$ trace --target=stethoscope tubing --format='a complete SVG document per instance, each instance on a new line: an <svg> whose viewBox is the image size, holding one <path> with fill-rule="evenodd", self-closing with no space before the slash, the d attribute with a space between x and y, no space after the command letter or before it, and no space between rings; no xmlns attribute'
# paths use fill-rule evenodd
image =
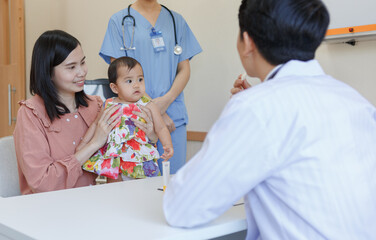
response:
<svg viewBox="0 0 376 240"><path fill-rule="evenodd" d="M177 39L176 28L175 19L172 13L166 6L162 5L161 6L163 7L169 12L172 18L174 30L175 46L178 45Z"/></svg>
<svg viewBox="0 0 376 240"><path fill-rule="evenodd" d="M124 49L126 52L127 55L127 50L134 49L133 44L134 33L134 29L136 25L136 21L134 17L130 14L130 8L132 4L131 3L128 7L128 14L123 17L122 22L123 41L124 45ZM126 47L125 42L125 37L124 22L127 18L131 18L133 23L133 28L132 35L131 44L129 48ZM175 19L171 11L165 6L161 4L161 6L167 10L171 16L172 17L174 32L175 46L178 46L177 35L176 30L176 26Z"/></svg>

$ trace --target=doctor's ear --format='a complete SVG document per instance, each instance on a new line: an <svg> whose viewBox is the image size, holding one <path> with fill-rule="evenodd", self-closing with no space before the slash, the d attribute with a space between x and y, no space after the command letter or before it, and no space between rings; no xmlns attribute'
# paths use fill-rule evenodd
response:
<svg viewBox="0 0 376 240"><path fill-rule="evenodd" d="M112 83L109 84L109 85L113 93L114 92L116 94L118 94L118 88L116 84Z"/></svg>
<svg viewBox="0 0 376 240"><path fill-rule="evenodd" d="M256 46L253 40L245 30L242 34L243 39L244 43L244 52L247 56L248 55L256 50Z"/></svg>

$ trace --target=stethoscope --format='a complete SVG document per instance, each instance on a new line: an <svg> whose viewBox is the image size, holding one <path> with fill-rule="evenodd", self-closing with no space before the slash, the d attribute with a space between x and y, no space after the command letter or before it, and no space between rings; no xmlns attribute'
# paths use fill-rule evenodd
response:
<svg viewBox="0 0 376 240"><path fill-rule="evenodd" d="M127 56L127 51L129 50L133 50L137 49L133 46L134 38L134 32L136 24L135 18L130 14L130 11L131 3L128 7L128 15L124 16L122 20L122 28L123 40L123 44L124 46L119 49L123 51L125 50ZM124 22L127 18L131 18L133 22L132 33L131 42L130 47L127 47L125 41L125 31ZM173 22L174 32L175 42L174 53L175 55L179 55L181 54L183 50L181 46L178 45L176 32L176 28L175 19L172 13L166 6L162 5L160 5L164 8L169 12L172 18Z"/></svg>

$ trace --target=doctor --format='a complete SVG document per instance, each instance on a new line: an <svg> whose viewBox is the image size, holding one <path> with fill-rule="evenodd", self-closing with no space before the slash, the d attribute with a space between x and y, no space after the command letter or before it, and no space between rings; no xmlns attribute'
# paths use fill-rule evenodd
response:
<svg viewBox="0 0 376 240"><path fill-rule="evenodd" d="M239 22L238 51L242 64L248 75L260 78L263 82L253 88L237 80L234 91L243 90L233 96L208 134L202 148L171 180L164 195L164 213L169 224L178 227L191 227L204 224L218 217L244 196L248 227L246 239L376 239L376 147L376 109L356 91L347 85L325 74L317 61L313 60L315 52L325 35L329 21L328 11L320 0L243 0L239 10Z"/></svg>
<svg viewBox="0 0 376 240"><path fill-rule="evenodd" d="M180 167L184 165L186 158L186 125L188 121L188 117L184 101L184 96L183 91L190 77L190 65L189 60L194 56L202 51L201 47L183 17L179 14L170 10L166 7L161 5L155 0L137 0L135 3L131 4L126 8L116 13L110 18L108 26L99 55L108 63L122 56L129 56L134 58L140 62L144 70L146 90L147 93L159 107L162 115L171 133L174 150L174 155L171 160L171 173L175 173ZM162 146L158 140L158 150L163 152ZM161 169L161 158L158 163Z"/></svg>

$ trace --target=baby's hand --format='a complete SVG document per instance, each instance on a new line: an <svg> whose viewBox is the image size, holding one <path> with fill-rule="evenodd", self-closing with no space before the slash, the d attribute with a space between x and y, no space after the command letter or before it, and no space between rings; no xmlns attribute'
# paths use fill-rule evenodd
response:
<svg viewBox="0 0 376 240"><path fill-rule="evenodd" d="M169 160L173 155L174 151L172 146L165 146L163 147L164 151L164 152L161 157L165 161Z"/></svg>

